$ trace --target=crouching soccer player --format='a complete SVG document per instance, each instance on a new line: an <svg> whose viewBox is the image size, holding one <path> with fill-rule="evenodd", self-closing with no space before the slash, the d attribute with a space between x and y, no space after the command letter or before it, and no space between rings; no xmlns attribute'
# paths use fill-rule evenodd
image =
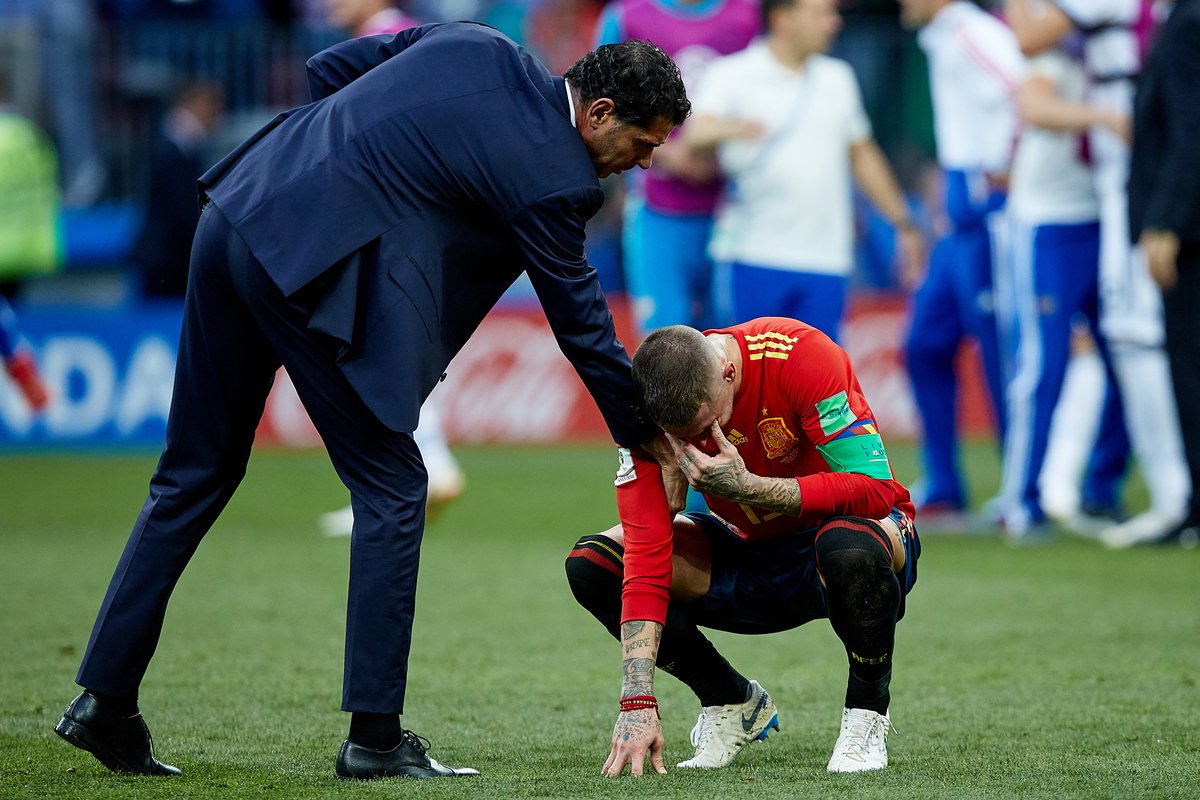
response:
<svg viewBox="0 0 1200 800"><path fill-rule="evenodd" d="M690 737L696 751L679 768L726 767L743 747L779 727L776 705L758 682L746 679L721 656L698 628L753 634L788 630L815 619L828 618L848 654L849 676L839 736L827 768L831 772L854 772L886 768L889 695L896 624L915 580L919 547L908 490L895 480L870 409L845 352L818 330L791 319L764 318L705 334L685 326L664 327L648 336L633 358L634 377L650 416L668 434L683 477L703 494L712 513L669 514L659 465L641 453L622 450L616 484L622 526L581 538L567 559L566 571L575 598L621 641L623 664L621 703L605 774L640 773L647 754L654 769L663 773L663 738L653 691L654 664L692 688L703 708Z"/></svg>

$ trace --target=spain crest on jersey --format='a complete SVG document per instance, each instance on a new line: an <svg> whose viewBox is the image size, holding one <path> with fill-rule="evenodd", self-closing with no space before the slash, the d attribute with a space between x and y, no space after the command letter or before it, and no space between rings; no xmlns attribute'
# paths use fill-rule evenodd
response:
<svg viewBox="0 0 1200 800"><path fill-rule="evenodd" d="M768 459L774 459L784 455L791 450L797 439L788 428L785 421L782 417L771 417L761 420L758 424L759 437L766 452Z"/></svg>

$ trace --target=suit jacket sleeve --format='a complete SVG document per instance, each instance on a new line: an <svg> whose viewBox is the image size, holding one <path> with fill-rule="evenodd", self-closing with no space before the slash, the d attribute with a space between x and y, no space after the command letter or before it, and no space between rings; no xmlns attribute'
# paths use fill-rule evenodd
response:
<svg viewBox="0 0 1200 800"><path fill-rule="evenodd" d="M630 449L653 438L658 430L643 413L633 385L629 355L616 336L613 320L595 271L585 261L583 247L586 221L597 211L603 198L598 187L591 190L566 190L549 195L518 213L509 221L530 278L562 352L569 359L598 406L615 441Z"/></svg>
<svg viewBox="0 0 1200 800"><path fill-rule="evenodd" d="M1200 13L1192 13L1188 18L1180 20L1168 59L1160 59L1162 89L1166 147L1154 179L1142 225L1143 229L1171 230L1186 239L1194 240L1197 234L1188 227L1200 212L1200 126Z"/></svg>
<svg viewBox="0 0 1200 800"><path fill-rule="evenodd" d="M342 42L321 52L309 59L306 65L312 102L322 100L401 52L428 33L435 25L424 25L396 33L362 37Z"/></svg>

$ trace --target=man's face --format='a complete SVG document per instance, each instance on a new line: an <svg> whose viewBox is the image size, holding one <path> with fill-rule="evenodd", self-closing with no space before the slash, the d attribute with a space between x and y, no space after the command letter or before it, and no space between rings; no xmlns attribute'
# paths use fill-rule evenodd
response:
<svg viewBox="0 0 1200 800"><path fill-rule="evenodd" d="M592 103L580 123L579 129L596 171L598 177L602 178L632 169L635 165L647 170L651 165L653 150L665 142L674 127L669 121L661 119L646 127L625 123L616 116L610 100L603 98Z"/></svg>
<svg viewBox="0 0 1200 800"><path fill-rule="evenodd" d="M835 0L795 0L792 6L783 8L776 12L774 20L774 29L800 54L806 56L816 53L828 52L843 23Z"/></svg>
<svg viewBox="0 0 1200 800"><path fill-rule="evenodd" d="M711 400L702 404L691 424L686 427L673 429L665 429L667 433L688 441L701 450L707 449L710 443L711 429L714 424L724 427L732 417L734 397L734 383L732 379L732 364L722 358L719 369L715 373L713 383L709 395Z"/></svg>
<svg viewBox="0 0 1200 800"><path fill-rule="evenodd" d="M946 0L899 0L901 8L901 20L905 27L911 29L920 29L930 22L939 10L946 4Z"/></svg>

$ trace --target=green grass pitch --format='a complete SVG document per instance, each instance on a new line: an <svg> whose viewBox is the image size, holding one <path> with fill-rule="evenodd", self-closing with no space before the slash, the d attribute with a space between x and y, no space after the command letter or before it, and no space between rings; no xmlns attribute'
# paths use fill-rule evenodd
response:
<svg viewBox="0 0 1200 800"><path fill-rule="evenodd" d="M612 450L600 447L466 448L460 453L470 481L467 494L431 525L425 539L405 725L433 740L435 758L482 769L484 777L470 781L341 783L333 777L333 760L348 721L339 706L348 541L319 536L315 516L343 504L346 497L322 453L258 453L241 490L201 547L177 589L141 698L160 756L185 770L174 780L118 776L53 735L51 729L75 691L73 677L108 578L141 502L154 456L12 456L0 460L0 798L459 798L561 797L722 798L1198 798L1200 790L1200 551L1149 549L1115 553L1064 535L1043 546L1013 548L996 536L925 536L919 581L899 629L892 706L891 768L880 774L830 776L823 769L836 734L845 682L845 654L826 623L763 637L713 636L732 663L767 687L779 704L782 730L722 771L614 779L599 777L617 704L618 648L570 597L561 564L575 538L613 522ZM687 737L698 710L689 692L664 674L658 680L670 765L691 755ZM975 444L967 456L981 496L995 483L993 449ZM912 448L901 447L892 456L902 481L914 473Z"/></svg>

